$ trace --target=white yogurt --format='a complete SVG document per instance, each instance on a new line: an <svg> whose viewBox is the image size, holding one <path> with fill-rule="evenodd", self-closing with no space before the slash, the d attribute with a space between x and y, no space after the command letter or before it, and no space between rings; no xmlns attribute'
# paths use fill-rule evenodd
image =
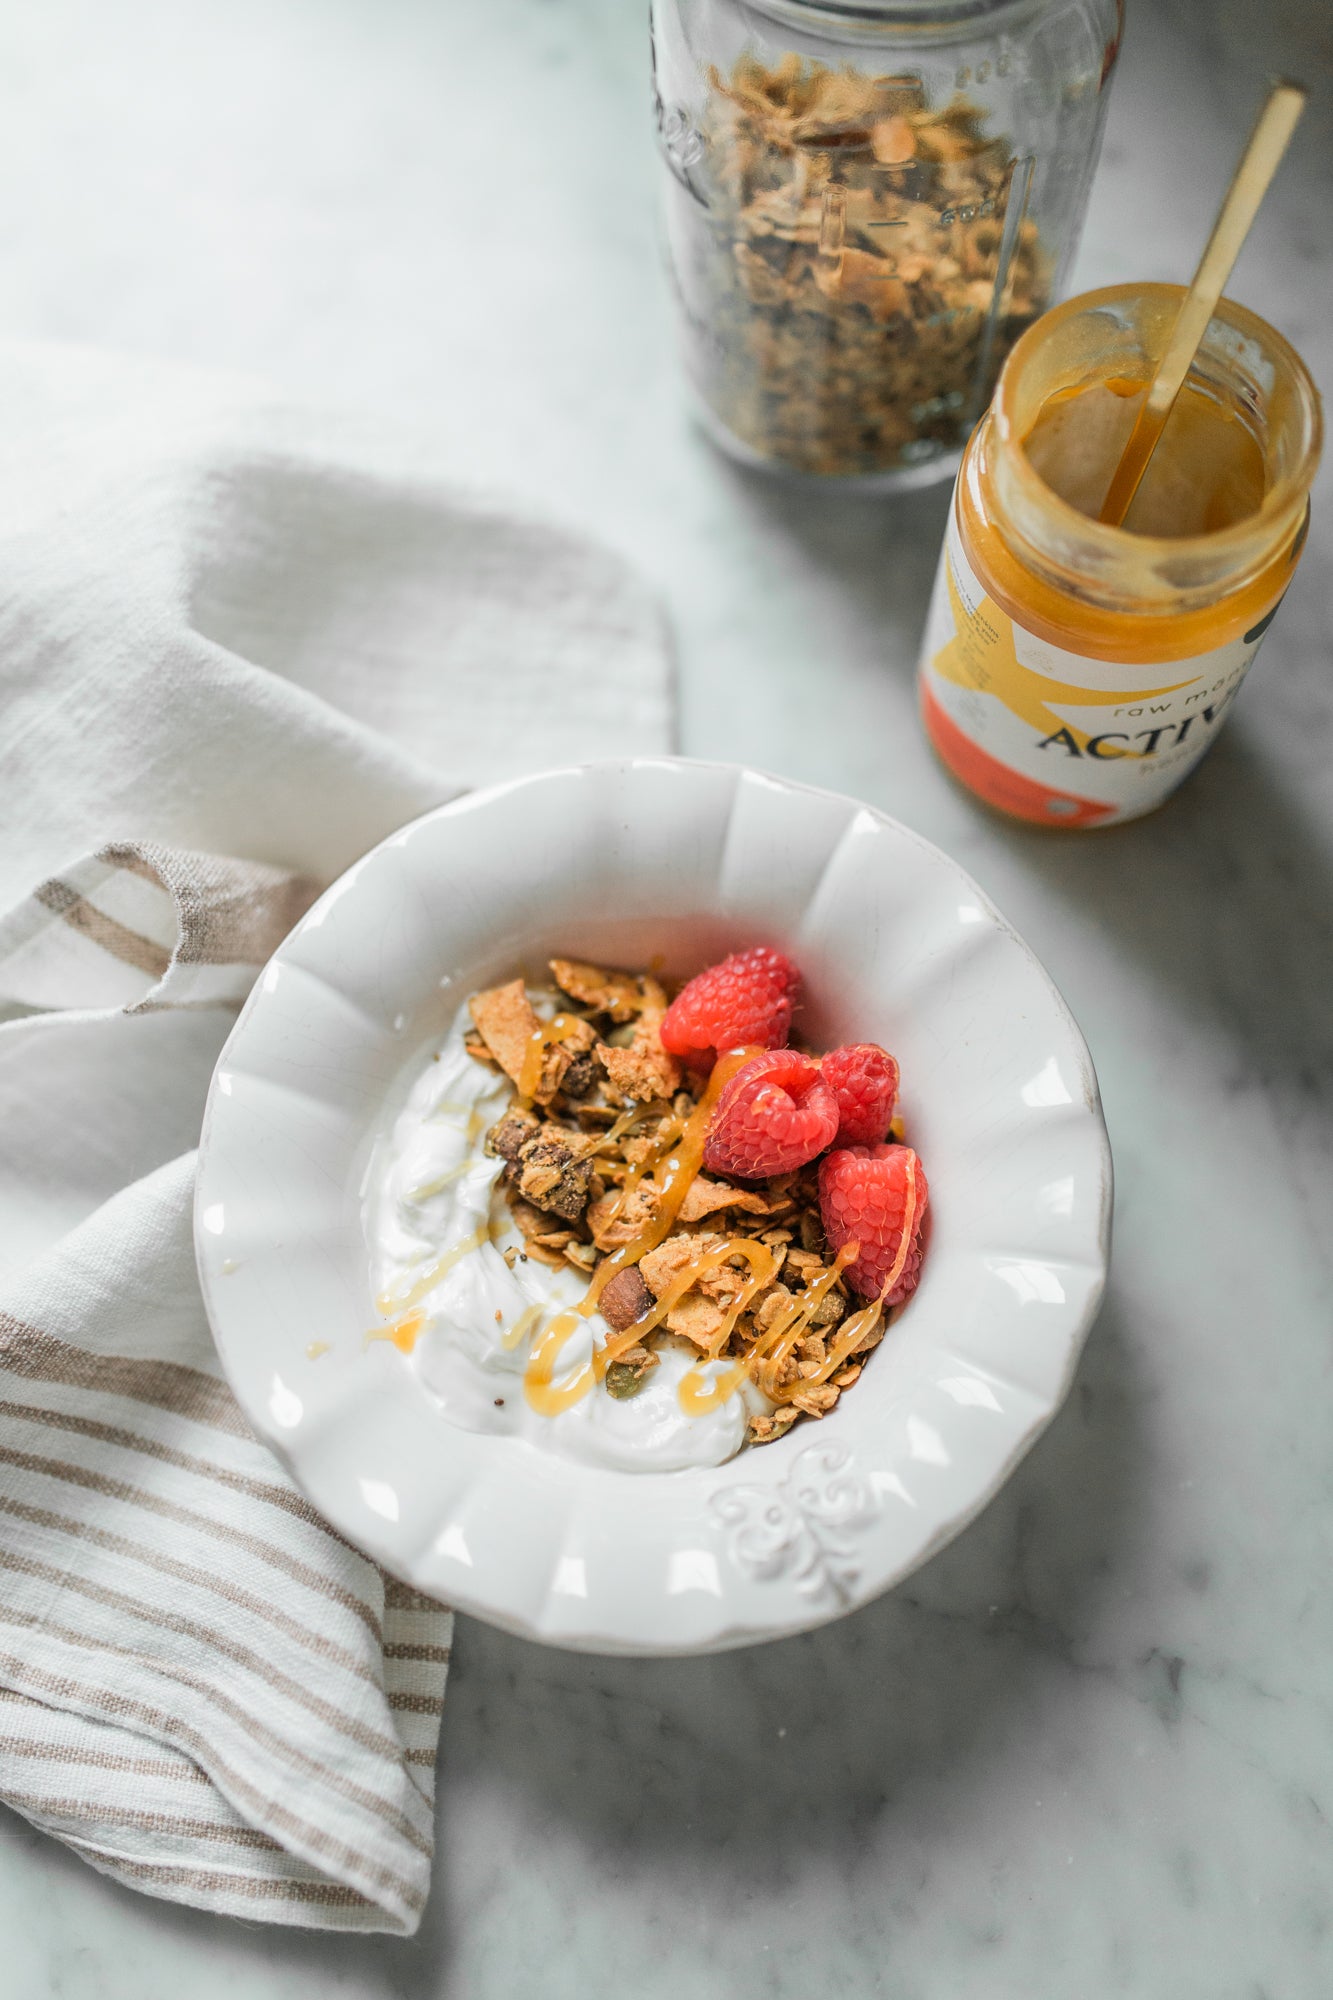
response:
<svg viewBox="0 0 1333 2000"><path fill-rule="evenodd" d="M634 1397L616 1400L598 1383L578 1402L554 1416L539 1415L528 1402L522 1384L534 1333L585 1295L587 1280L567 1264L554 1269L533 1259L506 1264L502 1251L523 1242L497 1184L504 1162L484 1154L484 1136L512 1095L508 1080L466 1054L463 1037L469 1020L463 1009L435 1059L428 1059L389 1135L380 1142L371 1166L365 1212L375 1294L387 1305L424 1286L412 1304L426 1315L409 1360L451 1421L465 1429L523 1437L540 1448L588 1463L624 1470L660 1472L724 1462L742 1446L749 1412L770 1407L749 1385L703 1416L687 1416L678 1402L678 1385L697 1357L694 1349L668 1339L658 1344L659 1361ZM572 1379L609 1335L601 1314L592 1314L562 1350L554 1386ZM518 1345L506 1348L504 1340L531 1306L545 1309ZM464 1243L470 1246L436 1278L433 1267Z"/></svg>

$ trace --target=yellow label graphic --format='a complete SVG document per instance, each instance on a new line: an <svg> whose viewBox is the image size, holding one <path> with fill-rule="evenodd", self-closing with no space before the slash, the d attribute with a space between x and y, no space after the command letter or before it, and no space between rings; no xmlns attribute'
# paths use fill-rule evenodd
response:
<svg viewBox="0 0 1333 2000"><path fill-rule="evenodd" d="M992 695L1033 730L1043 736L1067 729L1084 755L1090 737L1057 716L1048 704L1053 701L1084 707L1114 707L1147 701L1192 685L1198 676L1166 686L1097 692L1075 682L1061 682L1023 665L1016 656L1013 621L984 594L971 611L965 606L959 592L947 543L943 563L954 627L953 634L930 662L936 673L962 687L980 690ZM1146 752L1126 750L1117 754L1143 756Z"/></svg>
<svg viewBox="0 0 1333 2000"><path fill-rule="evenodd" d="M987 596L964 554L955 519L951 517L926 630L921 669L922 698L927 730L948 764L989 801L1025 818L1077 824L1105 823L1138 816L1160 804L1204 754L1263 637L1260 628L1207 654L1162 665L1117 663L1069 652L1026 630Z"/></svg>

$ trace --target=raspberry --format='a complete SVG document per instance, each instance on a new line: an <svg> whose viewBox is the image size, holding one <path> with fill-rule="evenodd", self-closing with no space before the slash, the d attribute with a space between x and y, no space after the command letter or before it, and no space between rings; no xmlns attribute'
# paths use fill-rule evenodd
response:
<svg viewBox="0 0 1333 2000"><path fill-rule="evenodd" d="M822 1073L837 1099L840 1117L835 1143L841 1147L879 1144L887 1138L896 1103L899 1083L899 1067L895 1059L877 1044L841 1046L822 1059Z"/></svg>
<svg viewBox="0 0 1333 2000"><path fill-rule="evenodd" d="M769 947L760 946L731 956L690 980L669 1007L659 1027L663 1048L699 1069L710 1070L719 1051L747 1046L775 1049L787 1041L799 978L798 970L784 955Z"/></svg>
<svg viewBox="0 0 1333 2000"><path fill-rule="evenodd" d="M704 1165L712 1171L752 1180L792 1171L813 1159L831 1142L838 1124L837 1102L815 1063L795 1050L781 1049L758 1055L743 1065L722 1092L705 1140Z"/></svg>
<svg viewBox="0 0 1333 2000"><path fill-rule="evenodd" d="M900 1305L917 1287L922 1256L921 1233L928 1197L927 1181L916 1152L899 1144L834 1149L820 1162L819 1183L821 1212L826 1236L835 1250L853 1242L860 1244L859 1255L845 1273L850 1286L864 1299L877 1299L889 1283L886 1305Z"/></svg>

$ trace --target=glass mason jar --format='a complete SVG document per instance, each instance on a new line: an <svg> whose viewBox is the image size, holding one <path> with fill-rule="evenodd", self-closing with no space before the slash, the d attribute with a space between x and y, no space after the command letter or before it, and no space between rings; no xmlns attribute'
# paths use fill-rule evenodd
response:
<svg viewBox="0 0 1333 2000"><path fill-rule="evenodd" d="M652 0L655 106L666 180L668 254L679 305L686 367L706 428L729 454L755 465L888 489L925 483L954 469L961 446L987 404L1008 348L1058 292L1084 214L1121 27L1124 0Z"/></svg>
<svg viewBox="0 0 1333 2000"><path fill-rule="evenodd" d="M1098 520L1107 489L1184 296L1182 286L1148 283L1107 288L1064 302L1021 337L1004 367L991 408L965 447L922 648L918 691L926 734L946 767L990 806L1033 824L1084 829L1139 817L1165 800L1209 749L1291 581L1307 534L1310 490L1323 441L1319 394L1298 355L1274 328L1231 300L1221 301L1122 526Z"/></svg>

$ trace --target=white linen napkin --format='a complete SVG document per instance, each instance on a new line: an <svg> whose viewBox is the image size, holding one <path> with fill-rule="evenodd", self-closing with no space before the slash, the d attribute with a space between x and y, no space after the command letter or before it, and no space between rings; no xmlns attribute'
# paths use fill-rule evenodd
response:
<svg viewBox="0 0 1333 2000"><path fill-rule="evenodd" d="M584 541L422 481L341 426L267 407L246 387L76 352L9 347L0 433L0 1637L0 1798L107 1873L148 1892L257 1920L410 1933L429 1889L435 1755L450 1645L450 1612L389 1579L321 1521L247 1426L220 1373L198 1293L189 1221L195 1145L211 1068L256 970L324 883L391 829L476 781L560 762L670 747L670 676L658 612L618 559Z"/></svg>

